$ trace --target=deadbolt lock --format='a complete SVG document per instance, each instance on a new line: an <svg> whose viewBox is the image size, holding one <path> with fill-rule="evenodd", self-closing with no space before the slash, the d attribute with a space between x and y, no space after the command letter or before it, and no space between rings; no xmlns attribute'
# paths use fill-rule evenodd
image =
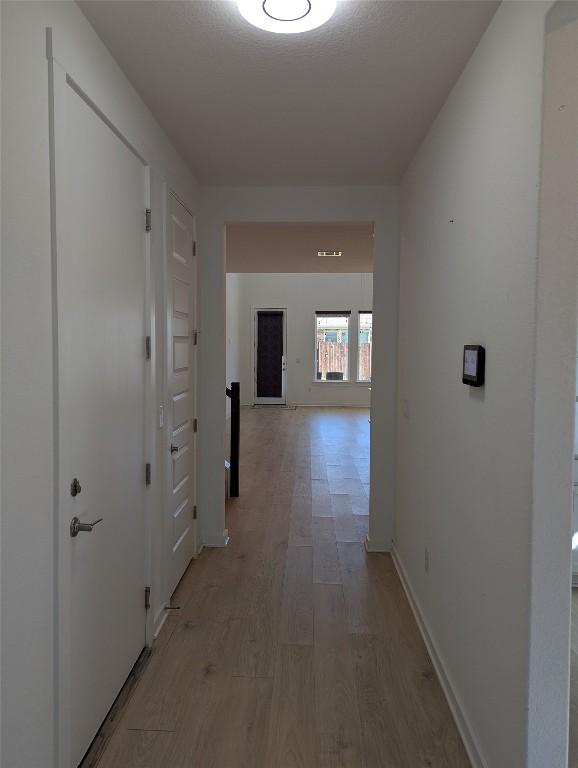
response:
<svg viewBox="0 0 578 768"><path fill-rule="evenodd" d="M80 483L78 479L76 478L75 477L71 483L70 489L70 493L72 497L76 497L81 492L82 488Z"/></svg>

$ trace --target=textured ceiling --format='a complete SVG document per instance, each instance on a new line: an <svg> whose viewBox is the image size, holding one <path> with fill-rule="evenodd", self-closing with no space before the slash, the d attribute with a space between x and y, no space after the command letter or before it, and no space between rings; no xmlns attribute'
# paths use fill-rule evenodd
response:
<svg viewBox="0 0 578 768"><path fill-rule="evenodd" d="M357 273L373 271L374 223L233 223L226 226L226 263L228 272L335 273ZM318 257L318 251L341 251L341 257Z"/></svg>
<svg viewBox="0 0 578 768"><path fill-rule="evenodd" d="M231 0L83 0L81 8L201 183L244 185L358 184L397 181L403 172L495 12L497 4L488 0L433 1L343 0L329 23L315 31L296 35L277 35L252 28L240 15Z"/></svg>

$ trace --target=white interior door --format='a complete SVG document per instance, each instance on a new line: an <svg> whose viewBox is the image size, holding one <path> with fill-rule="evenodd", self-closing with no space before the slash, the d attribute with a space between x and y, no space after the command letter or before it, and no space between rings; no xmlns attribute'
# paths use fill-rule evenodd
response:
<svg viewBox="0 0 578 768"><path fill-rule="evenodd" d="M167 381L168 388L167 419L167 488L168 576L169 595L174 591L195 552L195 538L194 519L196 480L195 474L196 460L195 412L196 395L195 386L196 348L193 335L196 322L196 269L194 253L194 223L192 215L174 195L169 192L167 204L168 211L167 244Z"/></svg>
<svg viewBox="0 0 578 768"><path fill-rule="evenodd" d="M60 640L64 701L60 713L70 729L61 765L77 767L145 645L145 493L144 460L145 372L145 279L146 275L145 214L146 171L142 161L69 83L57 81L55 135L56 193L59 419L59 526L61 627ZM93 528L72 536L71 521L75 516L84 526L102 518Z"/></svg>

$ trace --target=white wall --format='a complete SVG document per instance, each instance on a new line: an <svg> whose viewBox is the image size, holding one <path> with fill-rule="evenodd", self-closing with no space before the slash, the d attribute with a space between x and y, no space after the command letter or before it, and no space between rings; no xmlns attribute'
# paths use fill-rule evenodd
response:
<svg viewBox="0 0 578 768"><path fill-rule="evenodd" d="M1 96L3 76L2 14L0 11L0 453L2 448L2 435L3 431L2 414L2 320L2 264L3 246L2 227L3 209L2 186L1 182L3 175L2 152L3 117L2 108L2 100ZM3 719L1 690L2 670L2 588L2 527L1 522L3 518L2 462L0 457L0 768L2 764L2 723Z"/></svg>
<svg viewBox="0 0 578 768"><path fill-rule="evenodd" d="M373 467L370 504L370 539L378 547L388 547L393 534L396 359L398 289L398 191L393 187L216 188L204 188L199 233L199 241L203 256L203 290L210 299L201 306L204 342L201 348L201 397L205 418L214 428L201 436L201 458L200 471L204 481L201 491L201 507L212 512L210 521L206 514L201 522L203 540L215 543L224 541L224 492L222 478L222 462L225 449L223 407L224 394L213 382L226 380L225 225L232 222L253 221L277 221L290 222L309 221L330 222L373 221L375 225L375 241L373 282L375 298L373 308L373 343L381 351L373 360L371 450Z"/></svg>
<svg viewBox="0 0 578 768"><path fill-rule="evenodd" d="M283 308L287 310L287 356L287 403L298 405L370 406L369 383L356 383L357 365L357 315L359 311L372 310L372 275L367 273L359 274L305 274L269 273L265 274L233 273L227 275L227 321L237 313L240 322L239 355L242 402L249 405L254 402L253 342L254 312L256 308ZM350 323L350 371L353 379L347 382L314 382L315 330L315 314L316 310L348 310L352 312ZM235 290L235 282L241 286L241 303Z"/></svg>
<svg viewBox="0 0 578 768"><path fill-rule="evenodd" d="M242 275L235 273L227 274L226 283L226 383L228 387L232 381L241 381L241 370L242 364L241 360L242 304ZM227 415L230 411L227 399Z"/></svg>
<svg viewBox="0 0 578 768"><path fill-rule="evenodd" d="M578 350L576 356L576 378L575 393L576 399L574 409L574 460L573 483L573 496L572 539L573 550L572 555L573 584L578 576Z"/></svg>
<svg viewBox="0 0 578 768"><path fill-rule="evenodd" d="M574 460L573 483L573 505L572 528L572 544L573 548L572 557L573 585L576 581L578 576L578 353L577 351L576 362L576 373L577 371L575 392L576 398L574 414Z"/></svg>
<svg viewBox="0 0 578 768"><path fill-rule="evenodd" d="M442 669L475 765L490 768L565 767L565 725L567 721L569 553L573 374L568 374L576 333L576 250L538 249L538 225L545 11L550 3L503 3L403 179L401 202L401 256L396 553ZM486 388L474 391L461 383L461 351L465 343L482 343L487 351ZM424 548L430 552L429 574L424 571ZM578 89L564 98L576 100Z"/></svg>
<svg viewBox="0 0 578 768"><path fill-rule="evenodd" d="M53 27L55 55L126 136L145 153L151 164L153 224L151 247L157 302L161 296L160 272L163 256L163 227L164 183L168 179L194 212L198 211L197 188L189 172L75 4L70 2L2 2L2 203L2 467L1 583L2 647L2 768L49 768L56 765L55 678L56 638L55 572L54 445L55 427L53 365L48 107L48 67L46 55L46 27ZM165 599L160 557L161 546L159 460L158 453L151 491L154 515L151 533L153 552L152 611L158 616ZM162 319L157 318L157 340L161 339Z"/></svg>

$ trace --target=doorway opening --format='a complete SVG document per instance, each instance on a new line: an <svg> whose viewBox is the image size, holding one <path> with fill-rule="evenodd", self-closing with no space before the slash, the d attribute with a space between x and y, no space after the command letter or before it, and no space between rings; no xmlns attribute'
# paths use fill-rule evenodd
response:
<svg viewBox="0 0 578 768"><path fill-rule="evenodd" d="M244 222L226 224L226 246L227 382L240 381L243 405L322 406L370 408L374 223Z"/></svg>

